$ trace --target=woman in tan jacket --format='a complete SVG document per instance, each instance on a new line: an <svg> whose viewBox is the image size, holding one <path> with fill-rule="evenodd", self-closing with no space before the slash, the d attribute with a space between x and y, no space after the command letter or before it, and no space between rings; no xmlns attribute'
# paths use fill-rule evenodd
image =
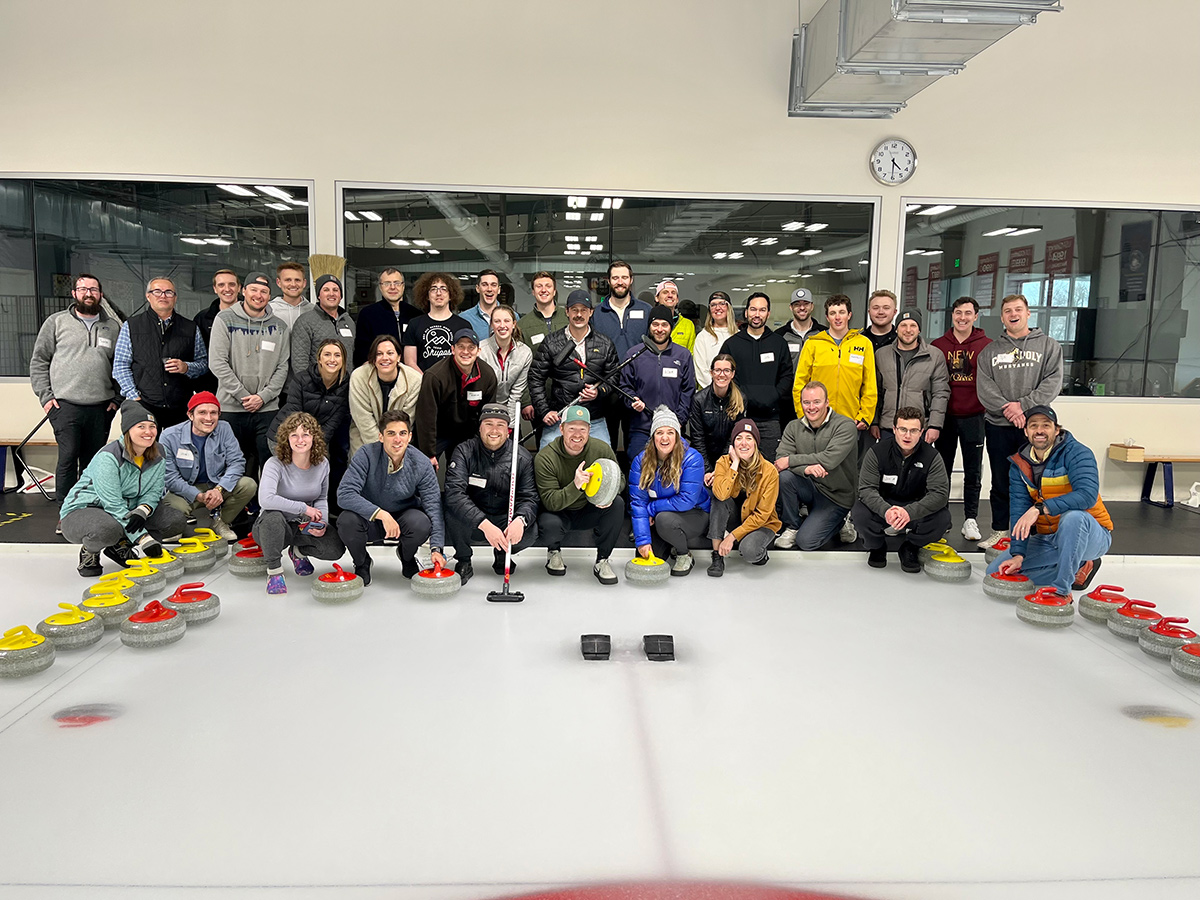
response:
<svg viewBox="0 0 1200 900"><path fill-rule="evenodd" d="M743 418L734 424L730 450L716 461L711 485L713 500L710 516L709 536L713 544L712 561L707 574L717 578L724 574L725 560L736 544L743 558L752 565L765 565L769 558L768 550L782 524L776 513L779 482L778 472L773 464L765 460L758 450L759 430L751 418Z"/></svg>
<svg viewBox="0 0 1200 900"><path fill-rule="evenodd" d="M422 374L417 370L404 365L400 360L400 349L397 338L384 334L377 336L370 346L366 361L352 373L349 384L350 430L350 458L364 445L378 441L379 430L378 422L385 410L403 410L413 419L422 379ZM414 419L413 425L414 431L418 425Z"/></svg>

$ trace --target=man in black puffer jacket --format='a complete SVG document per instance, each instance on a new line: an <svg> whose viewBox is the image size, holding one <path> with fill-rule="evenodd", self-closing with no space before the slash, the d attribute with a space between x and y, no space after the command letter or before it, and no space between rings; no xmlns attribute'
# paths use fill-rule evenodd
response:
<svg viewBox="0 0 1200 900"><path fill-rule="evenodd" d="M472 575L472 542L485 542L493 548L494 558L493 569L499 576L504 574L505 552L511 544L513 556L537 539L538 498L533 469L533 457L525 448L518 445L516 496L512 523L508 522L508 501L514 443L509 434L511 411L501 404L489 403L482 409L478 436L463 442L454 449L446 476L444 506L448 538L455 548L455 569L464 584ZM514 559L510 569L517 568Z"/></svg>

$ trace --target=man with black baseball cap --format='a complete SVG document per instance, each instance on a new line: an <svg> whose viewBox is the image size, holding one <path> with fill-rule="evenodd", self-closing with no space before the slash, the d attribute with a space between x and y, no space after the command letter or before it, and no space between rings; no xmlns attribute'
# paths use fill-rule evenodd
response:
<svg viewBox="0 0 1200 900"><path fill-rule="evenodd" d="M883 431L888 431L896 410L902 407L914 407L922 410L925 415L926 428L925 441L932 444L936 441L944 421L950 394L949 375L944 355L925 341L921 334L922 319L919 310L905 309L899 316L895 327L896 339L876 352L876 370L879 380L880 396L871 430L872 435L877 441Z"/></svg>
<svg viewBox="0 0 1200 900"><path fill-rule="evenodd" d="M439 468L438 457L445 453L449 458L458 444L470 439L478 432L481 410L495 398L498 381L491 367L478 361L479 340L472 326L466 324L454 333L450 356L437 361L424 374L416 407L416 436L419 449L429 457L435 468Z"/></svg>
<svg viewBox="0 0 1200 900"><path fill-rule="evenodd" d="M1063 597L1088 588L1110 546L1113 523L1099 494L1098 466L1093 452L1060 427L1055 411L1047 405L1035 405L1026 410L1024 432L1028 443L1010 458L1009 496L1010 500L1010 547L988 566L988 573L1024 574L1036 585L1050 585Z"/></svg>
<svg viewBox="0 0 1200 900"><path fill-rule="evenodd" d="M806 340L814 334L827 329L812 317L814 306L814 299L811 291L805 288L798 288L791 293L790 308L793 317L786 327L781 329L781 334L788 343L791 355L794 370Z"/></svg>

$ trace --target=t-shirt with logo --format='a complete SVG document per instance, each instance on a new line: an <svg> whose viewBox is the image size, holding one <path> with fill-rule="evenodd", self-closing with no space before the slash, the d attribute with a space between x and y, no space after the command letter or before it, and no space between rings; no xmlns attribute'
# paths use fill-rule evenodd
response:
<svg viewBox="0 0 1200 900"><path fill-rule="evenodd" d="M445 320L434 320L427 313L414 318L409 322L402 339L405 347L411 346L417 349L417 366L423 373L441 359L452 355L453 334L464 328L473 330L473 326L467 320L456 314Z"/></svg>

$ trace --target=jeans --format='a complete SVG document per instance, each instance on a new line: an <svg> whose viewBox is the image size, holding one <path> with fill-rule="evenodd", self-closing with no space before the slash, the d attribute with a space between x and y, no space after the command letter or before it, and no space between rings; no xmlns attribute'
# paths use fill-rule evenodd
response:
<svg viewBox="0 0 1200 900"><path fill-rule="evenodd" d="M58 456L55 474L55 488L57 499L63 501L77 482L83 470L106 442L114 413L107 410L108 403L82 405L59 399L57 408L52 407L48 416L57 442Z"/></svg>
<svg viewBox="0 0 1200 900"><path fill-rule="evenodd" d="M589 438L598 439L611 446L609 431L605 419L596 417L591 420ZM539 449L548 445L561 435L561 428L557 424L553 426L545 425L539 445Z"/></svg>
<svg viewBox="0 0 1200 900"><path fill-rule="evenodd" d="M709 523L709 539L716 541L723 540L727 531L732 532L741 522L740 507L742 502L735 498L719 500L714 497L712 501ZM746 562L757 563L764 559L776 535L772 530L764 526L754 530L735 543Z"/></svg>
<svg viewBox="0 0 1200 900"><path fill-rule="evenodd" d="M233 491L227 493L223 504L210 512L202 502L186 498L168 491L164 496L164 502L188 516L197 518L199 527L207 527L211 518L219 516L227 525L231 523L255 495L257 490L257 483L247 476L241 476ZM206 492L212 488L214 484L198 482L193 486L197 492Z"/></svg>
<svg viewBox="0 0 1200 900"><path fill-rule="evenodd" d="M963 496L965 518L973 519L978 517L982 475L982 462L985 438L984 417L982 413L974 416L957 417L948 415L935 445L944 462L948 476L952 471L957 447L961 445L964 469Z"/></svg>
<svg viewBox="0 0 1200 900"><path fill-rule="evenodd" d="M1111 533L1086 511L1071 510L1060 516L1057 531L1050 534L1031 534L1027 540L1020 573L1026 575L1036 586L1052 585L1058 593L1069 596L1077 572L1083 563L1103 556L1111 546ZM1001 563L1013 557L1011 551L1005 551L988 565L987 574L995 574Z"/></svg>
<svg viewBox="0 0 1200 900"><path fill-rule="evenodd" d="M1010 425L995 425L985 421L986 447L990 465L991 481L989 498L991 507L991 526L993 530L1003 531L1010 529L1009 476L1011 463L1009 458L1019 450L1027 441L1022 430Z"/></svg>
<svg viewBox="0 0 1200 900"><path fill-rule="evenodd" d="M271 454L271 449L268 445L267 435L271 424L278 410L252 412L222 412L221 418L229 424L245 458L245 475L258 480L263 466Z"/></svg>
<svg viewBox="0 0 1200 900"><path fill-rule="evenodd" d="M951 525L951 519L948 507L944 507L919 520L912 520L902 534L903 541L918 548L942 538ZM887 536L884 531L888 526L884 518L873 511L860 500L855 503L852 512L853 520L867 550L877 549L886 547Z"/></svg>
<svg viewBox="0 0 1200 900"><path fill-rule="evenodd" d="M836 504L817 489L812 477L805 474L797 475L789 469L781 472L779 478L779 497L777 507L784 527L797 529L796 548L805 551L817 550L838 532L849 509ZM803 504L809 506L810 514L801 521L800 508Z"/></svg>

